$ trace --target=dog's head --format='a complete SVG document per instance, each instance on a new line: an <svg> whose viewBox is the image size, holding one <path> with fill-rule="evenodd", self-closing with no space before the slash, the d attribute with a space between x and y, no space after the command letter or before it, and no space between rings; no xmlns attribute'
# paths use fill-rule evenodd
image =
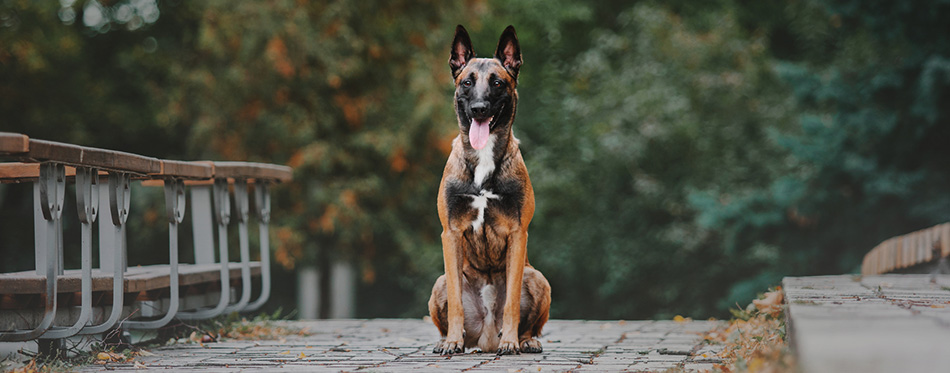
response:
<svg viewBox="0 0 950 373"><path fill-rule="evenodd" d="M509 26L503 31L493 58L475 58L471 40L465 28L458 25L452 45L449 63L456 84L455 105L461 133L468 137L468 142L475 150L482 149L488 143L490 134L509 132L515 116L517 102L517 78L522 61L520 47L513 26Z"/></svg>

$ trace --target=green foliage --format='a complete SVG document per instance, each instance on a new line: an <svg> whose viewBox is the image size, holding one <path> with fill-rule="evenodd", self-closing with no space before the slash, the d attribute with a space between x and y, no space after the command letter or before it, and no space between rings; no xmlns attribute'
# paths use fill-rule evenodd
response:
<svg viewBox="0 0 950 373"><path fill-rule="evenodd" d="M716 204L709 198L695 201L702 211L700 221L734 239L724 243L741 255L761 244L779 246L780 260L774 265L746 273L749 278L734 285L728 302L784 274L838 273L856 271L862 255L883 239L950 220L950 198L946 196L948 152L940 143L950 135L946 102L950 82L947 61L950 44L944 37L947 26L940 22L950 11L944 3L828 2L807 2L789 13L817 15L797 31L810 46L835 45L821 58L779 63L777 71L789 84L802 110L796 131L775 132L773 137L790 155L787 173L738 201Z"/></svg>
<svg viewBox="0 0 950 373"><path fill-rule="evenodd" d="M555 316L593 318L665 317L684 312L702 317L714 311L713 304L726 289L703 286L702 282L725 283L740 275L731 270L736 259L719 250L717 233L696 224L695 210L687 198L696 190L722 190L740 197L748 188L766 184L782 158L775 143L767 138L766 128L785 128L792 105L773 73L763 39L751 37L736 22L732 12L721 9L707 17L721 21L707 25L689 25L664 6L641 4L619 12L612 27L594 28L584 50L566 62L542 67L542 108L522 105L518 124L538 199L538 212L532 225L529 256L553 283ZM759 260L771 260L768 248Z"/></svg>

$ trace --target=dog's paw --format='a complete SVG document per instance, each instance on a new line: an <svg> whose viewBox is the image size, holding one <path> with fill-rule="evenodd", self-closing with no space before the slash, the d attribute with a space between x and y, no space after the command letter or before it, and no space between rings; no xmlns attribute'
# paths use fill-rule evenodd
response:
<svg viewBox="0 0 950 373"><path fill-rule="evenodd" d="M464 351L462 342L458 341L448 342L444 340L440 340L433 349L433 353L444 355L460 354Z"/></svg>
<svg viewBox="0 0 950 373"><path fill-rule="evenodd" d="M502 341L499 345L497 352L497 355L508 355L515 354L519 353L518 344L512 341Z"/></svg>
<svg viewBox="0 0 950 373"><path fill-rule="evenodd" d="M541 353L543 350L540 341L535 338L531 338L522 341L521 344L520 351L526 353Z"/></svg>

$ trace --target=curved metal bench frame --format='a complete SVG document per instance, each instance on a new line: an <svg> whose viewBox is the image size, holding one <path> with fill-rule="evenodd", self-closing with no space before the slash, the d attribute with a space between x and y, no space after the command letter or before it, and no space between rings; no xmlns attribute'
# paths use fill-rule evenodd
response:
<svg viewBox="0 0 950 373"><path fill-rule="evenodd" d="M54 340L81 334L100 334L117 328L132 329L152 329L162 327L174 319L206 319L228 312L245 312L259 309L269 299L271 291L269 230L271 205L270 184L291 179L290 167L240 162L187 162L163 161L131 154L39 140L30 140L27 136L0 132L0 156L23 160L28 163L17 164L13 169L34 171L15 171L13 181L34 180L35 227L35 254L37 262L46 266L36 268L37 275L45 276L45 305L42 318L32 329L0 331L0 341L19 341L35 339ZM127 257L126 232L133 177L163 181L166 211L169 227L169 262L167 275L153 274L168 277L168 310L158 319L122 321L126 291L153 285L131 285L126 276ZM185 312L181 306L178 230L186 212L186 179L211 181L211 185L191 185L193 214L199 209L206 209L207 225L195 220L194 229L211 233L213 224L217 228L219 261L214 261L213 238L200 242L196 234L196 259L200 256L199 263L214 263L219 266L221 293L216 306ZM77 214L81 224L80 309L78 317L68 326L55 326L60 276L64 276L62 214L68 165L75 168ZM92 296L94 272L92 260L93 226L102 208L109 210L109 219L99 219L100 273L111 273L112 307L107 319L98 325L90 325L94 307ZM252 271L248 225L251 209L248 185L252 183L255 203L253 212L259 222L261 292L252 302ZM233 215L238 230L240 258L241 295L231 304L231 263L229 259L227 229ZM229 184L233 185L234 211L232 215ZM108 173L106 186L100 183L100 173ZM66 286L75 289L75 282L67 282ZM74 274L62 278L75 281ZM219 165L221 173L214 171Z"/></svg>

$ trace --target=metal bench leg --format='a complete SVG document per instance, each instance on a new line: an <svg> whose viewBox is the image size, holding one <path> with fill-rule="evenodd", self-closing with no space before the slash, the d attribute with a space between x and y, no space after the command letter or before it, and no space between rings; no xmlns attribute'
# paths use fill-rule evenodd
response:
<svg viewBox="0 0 950 373"><path fill-rule="evenodd" d="M270 202L269 185L264 181L258 181L254 190L256 211L259 222L260 248L261 271L262 285L260 297L245 308L245 311L255 311L265 304L269 297L271 289L270 266L269 241L269 231L268 226L270 219Z"/></svg>
<svg viewBox="0 0 950 373"><path fill-rule="evenodd" d="M124 272L126 260L126 241L124 237L124 227L128 216L130 204L130 175L126 173L110 172L108 179L109 205L114 235L114 239L112 243L113 285L113 301L112 308L109 318L101 324L84 328L79 334L97 334L105 332L113 328L119 320L123 309L124 293ZM106 247L100 251L100 255L108 255L110 250ZM103 240L100 235L100 246L109 245L108 240ZM106 271L106 267L99 270Z"/></svg>
<svg viewBox="0 0 950 373"><path fill-rule="evenodd" d="M239 312L243 311L250 301L251 295L251 283L250 260L248 230L247 224L249 208L249 201L247 189L247 180L239 179L234 181L234 198L235 206L237 211L236 218L238 225L241 262L242 289L241 296L238 302L228 307L225 312Z"/></svg>
<svg viewBox="0 0 950 373"><path fill-rule="evenodd" d="M48 329L54 321L57 304L57 285L59 270L59 248L61 241L60 221L65 190L65 166L58 164L45 162L40 165L40 177L34 188L35 203L39 204L43 217L46 221L45 232L45 248L40 247L41 243L37 240L36 247L38 259L45 259L46 294L44 317L34 329L0 332L0 341L22 341L36 339ZM42 262L36 262L37 272L45 272L41 268ZM45 256L39 253L45 249Z"/></svg>
<svg viewBox="0 0 950 373"><path fill-rule="evenodd" d="M92 225L96 220L99 206L98 175L98 170L90 168L78 167L76 174L76 191L77 209L82 230L81 247L81 306L80 315L72 326L63 328L52 328L42 335L42 339L58 339L70 337L79 333L82 328L88 323L92 314L92 248Z"/></svg>
<svg viewBox="0 0 950 373"><path fill-rule="evenodd" d="M227 231L227 225L230 220L230 204L227 179L215 179L213 189L213 196L217 219L219 252L220 260L221 292L218 304L214 308L185 312L179 312L178 317L185 320L204 319L215 317L223 313L229 304L230 282ZM194 227L197 236L198 230L211 228L196 219ZM198 203L210 203L210 201L195 201L193 192L193 210ZM195 246L196 256L198 255L199 246Z"/></svg>
<svg viewBox="0 0 950 373"><path fill-rule="evenodd" d="M123 327L129 329L155 329L163 327L173 319L178 311L179 305L179 292L178 227L184 218L185 210L184 182L179 179L165 179L164 184L166 207L166 212L169 224L169 229L170 297L169 311L160 319L148 321L127 321L123 323Z"/></svg>

